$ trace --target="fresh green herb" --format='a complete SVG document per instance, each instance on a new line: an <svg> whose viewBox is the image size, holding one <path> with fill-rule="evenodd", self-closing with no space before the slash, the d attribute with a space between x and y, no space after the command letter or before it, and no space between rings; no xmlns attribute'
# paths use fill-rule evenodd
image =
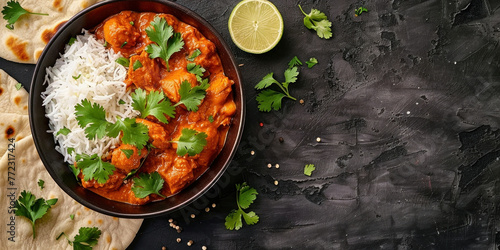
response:
<svg viewBox="0 0 500 250"><path fill-rule="evenodd" d="M187 81L183 81L181 84L179 89L180 99L174 106L178 106L182 104L184 104L186 107L188 111L197 111L199 106L204 98L206 94L206 90L209 86L208 82L203 82L203 83L194 87L191 87L191 84Z"/></svg>
<svg viewBox="0 0 500 250"><path fill-rule="evenodd" d="M81 181L80 180L78 176L80 173L81 172L80 169L76 168L74 164L70 164L72 165L69 165L69 167L73 174L74 174L77 181Z"/></svg>
<svg viewBox="0 0 500 250"><path fill-rule="evenodd" d="M207 134L203 132L199 132L192 129L185 128L181 131L181 135L177 141L172 141L173 143L177 143L177 155L182 156L186 155L193 156L200 153L204 147L207 143L206 138L207 138Z"/></svg>
<svg viewBox="0 0 500 250"><path fill-rule="evenodd" d="M164 183L163 179L158 172L154 172L150 174L142 173L138 175L140 176L133 179L134 183L131 189L134 193L137 198L144 198L151 194L156 194L164 198L167 198L159 192L162 188Z"/></svg>
<svg viewBox="0 0 500 250"><path fill-rule="evenodd" d="M150 40L157 44L151 44L146 47L146 52L150 54L150 58L156 58L161 57L165 62L169 72L169 66L168 61L172 54L181 50L184 45L184 41L183 41L180 33L174 33L173 27L167 24L166 19L156 16L152 22L150 26L145 29L148 36Z"/></svg>
<svg viewBox="0 0 500 250"><path fill-rule="evenodd" d="M284 72L285 82L281 83L274 79L273 74L274 73L270 73L263 78L255 87L258 91L269 87L274 84L280 88L282 92L274 91L276 90L267 89L262 91L257 95L256 99L258 103L258 107L260 111L267 112L271 111L271 109L278 110L281 108L281 103L283 98L286 97L295 101L297 99L290 95L289 90L289 84L296 82L299 73L296 66L288 69Z"/></svg>
<svg viewBox="0 0 500 250"><path fill-rule="evenodd" d="M120 47L121 48L122 48L127 45L128 42L126 40L125 43L124 41Z"/></svg>
<svg viewBox="0 0 500 250"><path fill-rule="evenodd" d="M251 225L256 224L259 220L259 216L255 214L256 213L252 211L247 213L242 209L247 209L253 202L256 199L257 191L249 186L245 182L241 184L236 184L236 200L238 209L233 209L225 219L225 225L226 229L233 230L239 230L243 225L241 218L242 216L245 221L247 225Z"/></svg>
<svg viewBox="0 0 500 250"><path fill-rule="evenodd" d="M368 12L368 9L364 7L360 7L356 9L355 10L355 16L359 16L360 15L364 12Z"/></svg>
<svg viewBox="0 0 500 250"><path fill-rule="evenodd" d="M133 26L134 26L134 22L132 21L128 22Z"/></svg>
<svg viewBox="0 0 500 250"><path fill-rule="evenodd" d="M21 6L18 1L10 0L7 4L7 5L3 7L2 13L3 15L3 19L7 20L7 24L6 27L11 30L15 29L14 28L14 23L18 20L20 16L27 14L42 15L48 16L48 14L42 13L33 13L28 11L21 7Z"/></svg>
<svg viewBox="0 0 500 250"><path fill-rule="evenodd" d="M188 63L187 66L187 70L188 72L193 74L196 75L198 82L202 82L202 78L204 73L206 70L202 67L201 66L194 63Z"/></svg>
<svg viewBox="0 0 500 250"><path fill-rule="evenodd" d="M133 65L133 69L134 71L138 69L139 68L143 67L142 63L138 60L134 61Z"/></svg>
<svg viewBox="0 0 500 250"><path fill-rule="evenodd" d="M44 180L40 179L38 181L38 186L39 186L42 191L44 187L44 182L45 184Z"/></svg>
<svg viewBox="0 0 500 250"><path fill-rule="evenodd" d="M315 165L313 164L306 164L304 168L304 174L308 176L311 176L312 173L315 169Z"/></svg>
<svg viewBox="0 0 500 250"><path fill-rule="evenodd" d="M115 166L108 162L103 161L99 155L95 154L91 156L85 154L76 154L76 167L82 170L82 172L84 175L84 181L88 181L94 179L100 184L104 184L108 180L110 175L112 174L115 169Z"/></svg>
<svg viewBox="0 0 500 250"><path fill-rule="evenodd" d="M134 154L134 150L130 149L120 149L125 155L127 158L128 159Z"/></svg>
<svg viewBox="0 0 500 250"><path fill-rule="evenodd" d="M313 57L314 58L310 58L307 62L306 60L306 63L309 69L310 68L311 68L318 63L317 59Z"/></svg>
<svg viewBox="0 0 500 250"><path fill-rule="evenodd" d="M75 111L76 119L80 127L85 129L86 136L90 141L96 137L100 139L106 135L106 129L110 124L105 117L105 111L103 107L97 103L93 104L88 100L84 99L81 103L75 106Z"/></svg>
<svg viewBox="0 0 500 250"><path fill-rule="evenodd" d="M198 49L195 50L191 53L187 59L189 61L194 61L195 58L201 54L201 51Z"/></svg>
<svg viewBox="0 0 500 250"><path fill-rule="evenodd" d="M146 145L149 138L148 132L148 128L145 124L141 123L137 123L134 118L126 118L124 119L119 119L113 124L108 127L108 136L112 137L116 137L122 132L121 142L125 144L129 144L135 146L140 150Z"/></svg>
<svg viewBox="0 0 500 250"><path fill-rule="evenodd" d="M71 130L65 127L61 128L56 134L57 135L61 134L64 135L68 135L71 131Z"/></svg>
<svg viewBox="0 0 500 250"><path fill-rule="evenodd" d="M23 87L21 83L17 83L15 86L16 90L19 90Z"/></svg>
<svg viewBox="0 0 500 250"><path fill-rule="evenodd" d="M73 250L91 250L98 242L99 237L100 238L101 234L101 230L100 230L96 227L80 227L79 232L75 237L73 241L70 240L67 235L63 232L58 236L57 235L56 240L59 240L60 237L64 235L66 238L69 244L73 246Z"/></svg>
<svg viewBox="0 0 500 250"><path fill-rule="evenodd" d="M106 40L103 45L105 47L107 47L108 46L108 42Z"/></svg>
<svg viewBox="0 0 500 250"><path fill-rule="evenodd" d="M116 58L115 62L125 67L128 67L130 64L130 60L124 57L121 57L117 59Z"/></svg>
<svg viewBox="0 0 500 250"><path fill-rule="evenodd" d="M78 80L81 76L81 74L79 74L79 75L75 77L76 76L72 76L73 79Z"/></svg>
<svg viewBox="0 0 500 250"><path fill-rule="evenodd" d="M300 66L303 65L301 61L299 60L297 56L293 56L295 57L293 58L292 59L288 64L289 68L292 68L296 66Z"/></svg>
<svg viewBox="0 0 500 250"><path fill-rule="evenodd" d="M169 123L165 115L174 118L175 112L175 107L172 106L170 100L166 98L163 92L159 91L151 91L148 95L145 90L138 88L131 95L133 101L132 106L133 108L141 113L141 118L145 118L150 115L152 115L160 121L164 123Z"/></svg>
<svg viewBox="0 0 500 250"><path fill-rule="evenodd" d="M73 220L74 220L75 215L74 214L70 214L70 219Z"/></svg>
<svg viewBox="0 0 500 250"><path fill-rule="evenodd" d="M118 103L118 104L122 105L126 103L124 100L120 99Z"/></svg>
<svg viewBox="0 0 500 250"><path fill-rule="evenodd" d="M70 155L76 150L72 147L68 147L67 149L67 153Z"/></svg>
<svg viewBox="0 0 500 250"><path fill-rule="evenodd" d="M312 29L316 31L318 36L321 38L328 39L332 37L331 27L332 23L328 20L326 15L322 12L316 9L312 9L310 13L308 14L305 13L300 5L298 5L301 11L305 16L303 21L305 26L309 29Z"/></svg>
<svg viewBox="0 0 500 250"><path fill-rule="evenodd" d="M209 122L213 123L214 122L214 118L211 114L208 118Z"/></svg>
<svg viewBox="0 0 500 250"><path fill-rule="evenodd" d="M33 238L37 237L36 236L35 225L36 220L42 218L48 211L51 207L57 203L58 199L54 199L46 200L42 198L37 199L31 192L24 190L21 192L21 196L14 202L15 216L21 216L25 217L30 220L31 224L32 224Z"/></svg>
<svg viewBox="0 0 500 250"><path fill-rule="evenodd" d="M76 38L75 37L71 37L68 43L68 45L71 45L69 46L73 45L76 40Z"/></svg>

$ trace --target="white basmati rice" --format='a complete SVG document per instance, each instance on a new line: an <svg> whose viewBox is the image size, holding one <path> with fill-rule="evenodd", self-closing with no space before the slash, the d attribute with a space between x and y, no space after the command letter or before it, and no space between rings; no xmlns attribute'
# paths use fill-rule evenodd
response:
<svg viewBox="0 0 500 250"><path fill-rule="evenodd" d="M101 41L96 40L96 36L83 29L83 35L76 36L76 41L71 45L66 45L65 51L56 62L54 66L47 68L47 71L44 84L48 84L46 91L42 93L43 103L46 110L46 115L49 119L50 133L54 133L54 138L58 144L55 149L64 156L65 161L71 164L74 163L76 154L85 153L89 155L96 154L101 156L120 142L118 138L105 137L101 139L88 140L85 135L84 129L79 126L75 116L75 105L80 104L83 99L87 99L104 107L106 111L106 119L110 122L115 122L117 118L135 117L139 114L131 106L132 100L124 82L127 72L126 68L114 61L122 55L106 49ZM58 131L65 127L72 131L67 135L57 134ZM71 154L66 153L69 148L75 149ZM121 99L126 104L119 104Z"/></svg>

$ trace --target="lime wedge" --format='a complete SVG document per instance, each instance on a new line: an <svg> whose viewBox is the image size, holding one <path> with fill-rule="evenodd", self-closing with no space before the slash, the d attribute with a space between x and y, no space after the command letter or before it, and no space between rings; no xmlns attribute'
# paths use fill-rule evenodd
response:
<svg viewBox="0 0 500 250"><path fill-rule="evenodd" d="M242 50L250 53L259 54L269 51L277 45L283 35L284 26L282 17L276 6L269 1L265 0L243 0L235 6L230 15L228 24L229 32L234 43Z"/></svg>

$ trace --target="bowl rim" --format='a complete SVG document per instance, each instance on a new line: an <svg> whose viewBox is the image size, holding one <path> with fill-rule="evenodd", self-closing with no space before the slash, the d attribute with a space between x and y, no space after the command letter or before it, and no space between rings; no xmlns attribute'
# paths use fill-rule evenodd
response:
<svg viewBox="0 0 500 250"><path fill-rule="evenodd" d="M123 218L149 218L164 215L178 210L190 204L201 197L214 186L226 171L233 159L239 146L243 133L246 114L246 105L243 86L242 87L241 75L232 51L220 33L207 21L197 13L184 6L177 3L166 0L106 0L92 5L80 11L65 22L57 31L44 48L36 64L30 85L29 102L28 107L30 128L35 146L38 154L45 168L49 173L51 177L63 191L73 199L86 207L103 214ZM233 91L240 92L239 101L241 108L238 117L232 117L239 120L239 124L231 124L236 132L236 137L233 145L229 145L225 144L221 151L226 147L232 147L227 158L223 160L223 166L216 174L214 178L203 188L197 191L193 196L178 204L164 209L160 209L153 212L139 213L127 213L119 212L100 207L92 203L81 197L69 187L60 182L55 171L42 152L44 150L38 139L38 135L35 128L36 122L33 117L35 93L34 92L37 81L37 76L42 73L46 76L46 68L41 66L43 60L47 55L49 49L61 35L65 30L69 26L92 11L108 4L116 3L117 2L150 2L158 3L185 13L205 28L217 39L221 46L221 48L217 48L220 57L220 49L222 49L227 52L228 61L234 70L234 76L238 79L231 79L238 83L233 85ZM210 165L205 172L183 189L187 189L195 184L211 167ZM147 206L152 203L141 205L134 205L112 200L109 201L134 206ZM105 21L106 17L98 23ZM87 192L93 192L89 190L84 190ZM216 159L221 155L219 154ZM43 84L43 82L37 84ZM133 11L135 10L127 9ZM164 200L158 202L166 201Z"/></svg>

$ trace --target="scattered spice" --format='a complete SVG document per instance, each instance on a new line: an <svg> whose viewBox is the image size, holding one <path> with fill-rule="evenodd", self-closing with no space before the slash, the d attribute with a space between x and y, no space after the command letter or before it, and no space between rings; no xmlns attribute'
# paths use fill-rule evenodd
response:
<svg viewBox="0 0 500 250"><path fill-rule="evenodd" d="M207 247L206 246L202 246L202 250L207 250Z"/></svg>
<svg viewBox="0 0 500 250"><path fill-rule="evenodd" d="M272 167L272 164L270 163L268 163L267 167L270 168Z"/></svg>
<svg viewBox="0 0 500 250"><path fill-rule="evenodd" d="M276 185L278 185L278 181L276 179L274 182L274 185L278 186Z"/></svg>
<svg viewBox="0 0 500 250"><path fill-rule="evenodd" d="M277 170L279 168L279 164L276 164L275 167Z"/></svg>
<svg viewBox="0 0 500 250"><path fill-rule="evenodd" d="M252 150L250 153L252 154L250 155L255 155L255 151Z"/></svg>
<svg viewBox="0 0 500 250"><path fill-rule="evenodd" d="M279 140L280 143L283 143L284 142L284 138L282 137L280 137Z"/></svg>
<svg viewBox="0 0 500 250"><path fill-rule="evenodd" d="M187 243L188 246L190 246L194 243L193 240L189 240Z"/></svg>
<svg viewBox="0 0 500 250"><path fill-rule="evenodd" d="M206 209L205 207L205 212L209 212L210 210L210 208L208 206Z"/></svg>
<svg viewBox="0 0 500 250"><path fill-rule="evenodd" d="M240 64L237 66L241 67L245 65L244 64Z"/></svg>
<svg viewBox="0 0 500 250"><path fill-rule="evenodd" d="M263 127L264 125L261 121L259 124L260 127Z"/></svg>
<svg viewBox="0 0 500 250"><path fill-rule="evenodd" d="M317 137L316 140L317 142L321 142L321 138L319 137Z"/></svg>
<svg viewBox="0 0 500 250"><path fill-rule="evenodd" d="M195 218L195 214L191 214L191 216L190 217L194 219Z"/></svg>
<svg viewBox="0 0 500 250"><path fill-rule="evenodd" d="M305 101L302 99L300 99L299 102L301 105L304 105Z"/></svg>
<svg viewBox="0 0 500 250"><path fill-rule="evenodd" d="M178 244L179 243L181 242L181 238L177 238L176 240Z"/></svg>

